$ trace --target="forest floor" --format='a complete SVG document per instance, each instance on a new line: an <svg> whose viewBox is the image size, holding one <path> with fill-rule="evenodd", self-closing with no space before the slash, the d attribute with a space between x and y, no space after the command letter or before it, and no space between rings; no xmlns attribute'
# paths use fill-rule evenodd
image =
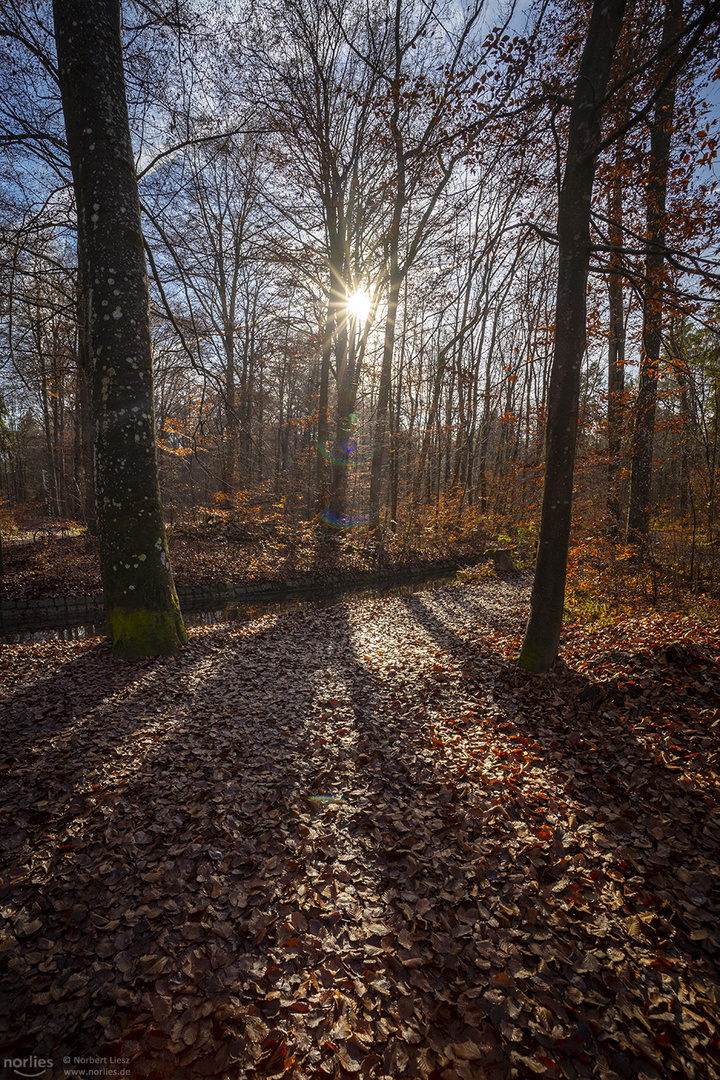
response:
<svg viewBox="0 0 720 1080"><path fill-rule="evenodd" d="M536 1077L613 1080L720 1077L720 905L718 791L720 724L720 623L658 613L565 630L562 661L547 676L528 676L513 664L527 612L528 581L494 581L264 617L248 624L193 628L188 646L175 657L122 662L99 640L6 645L0 659L3 735L0 763L6 848L0 893L2 1058L53 1059L47 1077L128 1076L162 1080L373 1077L469 1080Z"/></svg>

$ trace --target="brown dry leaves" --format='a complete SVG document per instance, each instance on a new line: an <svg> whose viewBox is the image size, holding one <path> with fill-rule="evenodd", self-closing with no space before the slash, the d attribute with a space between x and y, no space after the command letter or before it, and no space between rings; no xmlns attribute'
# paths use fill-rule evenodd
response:
<svg viewBox="0 0 720 1080"><path fill-rule="evenodd" d="M376 572L379 566L372 546L355 534L327 534L310 524L286 529L281 538L246 543L237 539L237 531L230 527L219 533L198 527L192 528L175 527L167 531L175 583L182 586L199 586L307 580L318 582ZM10 600L33 599L58 596L79 596L102 591L96 541L86 537L71 536L31 544L27 539L6 541L4 546L5 576L0 583L0 597ZM433 568L437 563L478 558L484 550L485 537L476 531L465 537L439 541L421 533L409 543L390 536L381 561L384 569Z"/></svg>
<svg viewBox="0 0 720 1080"><path fill-rule="evenodd" d="M426 1077L436 1080L518 1077L718 1077L718 632L683 620L644 620L608 631L569 630L564 665L541 679L525 676L508 661L525 619L526 591L516 584L495 583L265 618L244 627L197 629L180 657L132 663L112 662L104 644L8 646L3 654L5 745L0 758L7 854L2 882L5 1047L14 1054L102 1053L132 1059L132 1075L142 1077Z"/></svg>

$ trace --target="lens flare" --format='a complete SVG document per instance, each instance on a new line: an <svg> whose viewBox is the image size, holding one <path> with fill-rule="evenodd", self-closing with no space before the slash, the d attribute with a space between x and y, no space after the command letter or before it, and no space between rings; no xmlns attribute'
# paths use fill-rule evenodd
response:
<svg viewBox="0 0 720 1080"><path fill-rule="evenodd" d="M361 323L366 322L370 313L372 305L372 300L366 289L362 285L348 295L346 304L348 317Z"/></svg>
<svg viewBox="0 0 720 1080"><path fill-rule="evenodd" d="M334 447L328 444L323 444L317 443L316 447L319 454L332 465L340 465L348 467L351 463L350 459L357 451L357 443L354 439L350 439L347 443L341 445L336 455Z"/></svg>
<svg viewBox="0 0 720 1080"><path fill-rule="evenodd" d="M320 517L324 520L326 524L336 529L344 531L350 531L366 523L369 515L365 514L352 515L354 514L337 515L327 508L320 512Z"/></svg>

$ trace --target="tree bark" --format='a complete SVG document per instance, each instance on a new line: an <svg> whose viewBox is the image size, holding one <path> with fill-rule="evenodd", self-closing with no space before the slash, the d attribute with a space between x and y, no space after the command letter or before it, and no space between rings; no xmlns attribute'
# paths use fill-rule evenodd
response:
<svg viewBox="0 0 720 1080"><path fill-rule="evenodd" d="M680 477L679 510L682 523L686 523L691 502L691 472L689 447L692 436L692 425L689 386L689 374L685 343L685 320L681 316L671 329L671 345L674 361L674 372L678 387L681 426L679 434L680 440Z"/></svg>
<svg viewBox="0 0 720 1080"><path fill-rule="evenodd" d="M352 442L355 425L354 413L357 391L355 360L355 335L349 333L347 309L347 284L349 268L348 245L348 220L344 198L336 185L332 185L332 191L325 200L330 245L328 264L329 273L328 328L332 328L332 336L329 340L330 350L334 340L336 383L335 429L331 453L330 482L325 522L333 528L345 528L348 517L348 475L352 451Z"/></svg>
<svg viewBox="0 0 720 1080"><path fill-rule="evenodd" d="M382 477L388 434L388 414L392 384L392 366L401 280L397 270L397 253L395 253L388 296L381 373L375 422L373 454L370 482L368 531L379 538Z"/></svg>
<svg viewBox="0 0 720 1080"><path fill-rule="evenodd" d="M400 0L396 4L395 28L396 51L394 80L392 85L393 109L390 121L390 130L394 148L397 185L388 239L389 271L387 310L384 335L383 354L374 434L370 484L368 531L379 539L382 478L387 436L387 418L392 382L392 365L396 332L396 323L400 292L403 276L399 263L400 230L407 197L404 142L399 124L400 116L400 95L402 51L400 47Z"/></svg>
<svg viewBox="0 0 720 1080"><path fill-rule="evenodd" d="M343 317L337 333L336 355L337 391L335 435L333 446L328 521L333 527L344 528L348 522L348 474L353 448L353 435L355 427L355 418L354 414L357 391L354 348L354 340L349 339L347 320Z"/></svg>
<svg viewBox="0 0 720 1080"><path fill-rule="evenodd" d="M559 257L554 353L548 395L548 416L546 434L546 466L537 560L531 600L531 612L519 659L520 666L535 673L548 670L557 656L562 625L572 506L572 494L577 432L581 365L586 343L586 297L590 250L590 215L597 151L601 140L602 106L625 7L625 0L594 0L570 117L566 167L560 195L558 217Z"/></svg>
<svg viewBox="0 0 720 1080"><path fill-rule="evenodd" d="M316 509L318 514L323 515L328 513L328 455L329 433L328 413L329 395L329 379L332 351L334 321L331 306L329 306L323 330L323 336L321 349L319 387L318 394L318 414L316 468Z"/></svg>
<svg viewBox="0 0 720 1080"><path fill-rule="evenodd" d="M662 344L662 318L666 200L675 98L675 83L673 79L659 96L655 106L651 132L649 177L647 189L647 245L643 315L642 351L634 425L627 535L627 543L643 546L647 543L649 535L652 477L652 463L660 356ZM682 0L667 0L663 30L663 45L668 46L682 25ZM677 61L677 44L668 57L668 65Z"/></svg>
<svg viewBox="0 0 720 1080"><path fill-rule="evenodd" d="M53 0L60 86L82 244L78 253L84 261L79 277L86 289L87 351L95 433L95 483L101 569L106 613L115 656L128 657L174 653L187 639L172 578L159 491L156 455L148 286L123 73L119 0Z"/></svg>
<svg viewBox="0 0 720 1080"><path fill-rule="evenodd" d="M77 349L77 388L76 399L79 416L81 451L81 482L79 489L83 519L90 535L97 536L97 521L95 497L93 435L94 427L93 423L87 331L88 327L87 306L89 291L85 283L85 268L87 263L81 220L78 214L77 254L78 258L77 293L77 318L78 326Z"/></svg>
<svg viewBox="0 0 720 1080"><path fill-rule="evenodd" d="M620 254L612 251L610 258L608 286L609 303L608 366L608 404L607 419L608 441L608 509L611 521L611 530L614 536L620 536L620 503L617 483L621 442L624 388L625 337L623 291ZM618 141L616 150L615 171L610 202L610 242L618 248L622 247L622 141Z"/></svg>
<svg viewBox="0 0 720 1080"><path fill-rule="evenodd" d="M223 342L225 355L224 390L223 408L225 415L224 443L222 456L221 477L221 489L227 506L232 506L234 495L236 491L237 447L238 430L236 404L235 375L235 361L234 322L229 322L225 327Z"/></svg>

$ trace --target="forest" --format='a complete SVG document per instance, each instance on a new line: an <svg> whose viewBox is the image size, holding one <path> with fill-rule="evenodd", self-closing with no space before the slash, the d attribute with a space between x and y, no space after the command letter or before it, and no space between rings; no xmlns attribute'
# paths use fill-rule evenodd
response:
<svg viewBox="0 0 720 1080"><path fill-rule="evenodd" d="M0 5L0 758L0 1060L7 1077L81 1078L366 1080L716 1080L720 1075L719 572L720 568L719 0L9 0ZM105 623L47 631L46 611L90 598L104 604ZM216 608L237 593L303 594L296 607ZM372 582L376 595L329 595L325 586ZM196 589L206 607L192 622L189 597Z"/></svg>
<svg viewBox="0 0 720 1080"><path fill-rule="evenodd" d="M539 530L558 275L558 211L574 82L588 17L582 5L545 4L499 12L480 0L468 7L402 4L376 11L318 2L289 5L129 5L124 12L125 77L149 279L157 462L167 522L215 519L247 528L262 517L266 531L312 521L360 532L387 546L425 531L429 543L475 527L493 535ZM714 592L717 576L718 375L717 284L717 14L712 5L649 4L626 13L607 91L592 200L586 331L579 374L573 540L592 536L607 560L622 561L627 542L686 587ZM74 203L48 5L12 2L3 16L2 354L2 514L6 536L31 516L94 527L91 392L83 359ZM574 417L561 414L556 426L572 428Z"/></svg>

